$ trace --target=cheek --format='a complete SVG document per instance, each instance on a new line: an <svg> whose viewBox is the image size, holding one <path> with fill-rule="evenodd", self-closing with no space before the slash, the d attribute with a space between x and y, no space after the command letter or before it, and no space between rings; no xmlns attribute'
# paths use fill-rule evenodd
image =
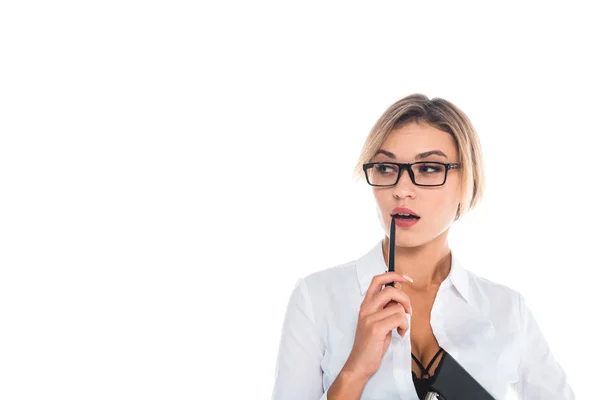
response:
<svg viewBox="0 0 600 400"><path fill-rule="evenodd" d="M449 219L454 219L458 207L459 199L454 197L454 196L449 194L436 199L435 205L433 205L436 214L440 215L440 218L444 220Z"/></svg>
<svg viewBox="0 0 600 400"><path fill-rule="evenodd" d="M453 190L441 190L436 192L432 191L419 197L419 202L427 212L428 214L437 216L441 219L445 220L449 218L454 218L459 201L459 195Z"/></svg>
<svg viewBox="0 0 600 400"><path fill-rule="evenodd" d="M378 210L385 209L386 207L388 201L389 203L389 200L383 191L379 190L374 190L373 194L377 205Z"/></svg>
<svg viewBox="0 0 600 400"><path fill-rule="evenodd" d="M387 215L387 211L392 207L393 199L391 199L382 191L374 191L374 196L376 203L377 213L380 219L383 223L384 219L384 214Z"/></svg>

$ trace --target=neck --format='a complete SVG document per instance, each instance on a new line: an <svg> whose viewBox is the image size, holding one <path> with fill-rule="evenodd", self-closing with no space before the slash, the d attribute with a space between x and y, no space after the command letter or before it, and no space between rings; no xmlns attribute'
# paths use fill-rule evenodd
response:
<svg viewBox="0 0 600 400"><path fill-rule="evenodd" d="M401 274L405 274L414 279L414 283L409 284L412 290L425 291L438 288L443 280L447 277L450 271L451 263L451 252L447 241L448 230L430 242L421 246L413 247L404 247L396 246L395 253L395 270ZM383 252L386 265L388 264L389 242L389 238L385 237L383 244Z"/></svg>

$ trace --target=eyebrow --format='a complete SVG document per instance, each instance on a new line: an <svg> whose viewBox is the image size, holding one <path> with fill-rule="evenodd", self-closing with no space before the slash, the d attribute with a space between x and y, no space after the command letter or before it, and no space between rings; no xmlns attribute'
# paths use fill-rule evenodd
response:
<svg viewBox="0 0 600 400"><path fill-rule="evenodd" d="M422 153L415 155L415 159L423 159L428 157L429 156L434 155L438 155L443 157L448 158L445 153L444 153L440 150L433 150ZM379 154L382 154L390 158L395 159L396 159L396 155L391 152L382 149L378 149L373 158Z"/></svg>

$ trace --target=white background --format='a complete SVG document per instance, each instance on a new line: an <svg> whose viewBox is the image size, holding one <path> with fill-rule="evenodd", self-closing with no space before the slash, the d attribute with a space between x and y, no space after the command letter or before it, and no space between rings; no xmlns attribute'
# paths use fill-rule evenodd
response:
<svg viewBox="0 0 600 400"><path fill-rule="evenodd" d="M480 133L489 185L482 206L451 228L451 246L473 272L523 292L579 398L591 398L598 355L596 335L598 259L598 161L599 24L591 6L575 2L503 5L415 2L213 2L150 1L58 2L5 1L0 8L0 399L148 399L269 398L274 378L276 355L285 306L298 277L356 259L382 238L370 189L352 179L352 170L370 128L390 103L415 92L451 100L468 114Z"/></svg>

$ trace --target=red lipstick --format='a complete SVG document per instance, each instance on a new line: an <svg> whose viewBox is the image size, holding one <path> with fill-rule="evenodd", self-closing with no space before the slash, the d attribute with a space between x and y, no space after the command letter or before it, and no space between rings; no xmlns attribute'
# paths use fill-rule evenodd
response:
<svg viewBox="0 0 600 400"><path fill-rule="evenodd" d="M395 222L396 226L403 227L409 227L413 226L420 220L420 216L409 208L405 208L395 207L392 211L391 215Z"/></svg>

